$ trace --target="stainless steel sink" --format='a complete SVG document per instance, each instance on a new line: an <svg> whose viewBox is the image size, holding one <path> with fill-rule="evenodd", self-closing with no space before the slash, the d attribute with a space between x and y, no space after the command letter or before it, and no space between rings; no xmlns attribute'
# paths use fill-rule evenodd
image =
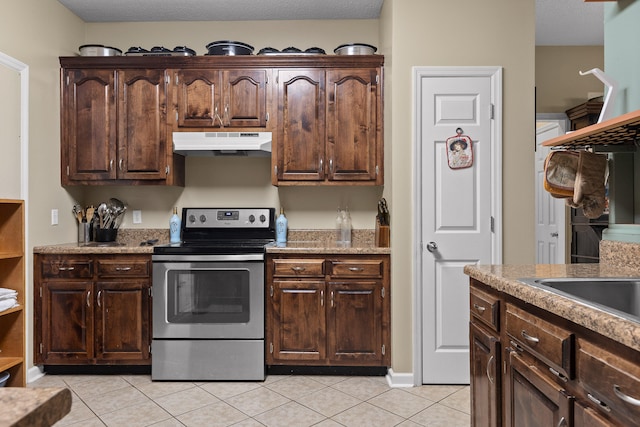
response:
<svg viewBox="0 0 640 427"><path fill-rule="evenodd" d="M594 306L608 312L635 322L640 323L640 278L559 278L543 279L525 278L518 281L570 298L578 300L588 305Z"/></svg>

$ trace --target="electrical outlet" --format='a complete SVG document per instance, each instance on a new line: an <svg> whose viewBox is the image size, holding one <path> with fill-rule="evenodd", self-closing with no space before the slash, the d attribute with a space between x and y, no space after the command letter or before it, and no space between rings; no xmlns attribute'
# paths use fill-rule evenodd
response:
<svg viewBox="0 0 640 427"><path fill-rule="evenodd" d="M58 225L58 209L52 209L51 212L51 225Z"/></svg>
<svg viewBox="0 0 640 427"><path fill-rule="evenodd" d="M132 217L133 215L133 222L134 224L138 224L142 223L141 210L133 210Z"/></svg>

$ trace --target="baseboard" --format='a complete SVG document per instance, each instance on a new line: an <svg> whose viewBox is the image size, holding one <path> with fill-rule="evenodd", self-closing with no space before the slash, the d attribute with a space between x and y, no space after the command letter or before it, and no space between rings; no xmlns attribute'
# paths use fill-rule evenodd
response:
<svg viewBox="0 0 640 427"><path fill-rule="evenodd" d="M414 386L414 378L413 373L395 373L392 368L389 368L386 378L389 386L396 388L406 388Z"/></svg>
<svg viewBox="0 0 640 427"><path fill-rule="evenodd" d="M37 366L35 366L29 369L28 368L26 382L29 383L33 382L39 379L45 375L41 368Z"/></svg>

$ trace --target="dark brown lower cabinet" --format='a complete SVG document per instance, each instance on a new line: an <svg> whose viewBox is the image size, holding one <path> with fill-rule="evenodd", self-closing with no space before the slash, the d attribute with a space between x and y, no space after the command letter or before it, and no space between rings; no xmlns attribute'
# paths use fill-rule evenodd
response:
<svg viewBox="0 0 640 427"><path fill-rule="evenodd" d="M130 255L44 255L36 254L34 260L34 287L36 291L35 305L34 358L36 364L49 365L126 364L131 365L150 365L151 317L151 295L150 256Z"/></svg>
<svg viewBox="0 0 640 427"><path fill-rule="evenodd" d="M267 257L267 293L266 342L267 365L330 366L390 366L390 327L389 256L331 256L323 257L271 255Z"/></svg>
<svg viewBox="0 0 640 427"><path fill-rule="evenodd" d="M557 384L538 368L527 362L514 350L508 350L507 363L505 406L505 426L516 427L522 426L533 427L565 427L572 426L572 405L573 397L568 394L566 390Z"/></svg>
<svg viewBox="0 0 640 427"><path fill-rule="evenodd" d="M640 417L640 352L551 313L492 288L475 279L471 279L470 311L471 425L475 427L486 426L527 427L593 427L638 425L637 421Z"/></svg>
<svg viewBox="0 0 640 427"><path fill-rule="evenodd" d="M493 334L485 331L482 327L471 321L470 325L470 356L471 360L470 373L472 379L471 386L472 426L477 427L496 427L501 425L501 385L502 377L501 373L500 342L499 338Z"/></svg>

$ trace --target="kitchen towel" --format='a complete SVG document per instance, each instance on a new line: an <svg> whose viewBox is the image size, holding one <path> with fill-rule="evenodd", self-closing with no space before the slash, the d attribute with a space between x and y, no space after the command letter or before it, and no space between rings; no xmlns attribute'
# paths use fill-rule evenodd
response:
<svg viewBox="0 0 640 427"><path fill-rule="evenodd" d="M18 305L17 300L15 297L13 298L9 298L1 300L0 301L0 312L7 310L14 307Z"/></svg>
<svg viewBox="0 0 640 427"><path fill-rule="evenodd" d="M569 198L573 197L576 177L579 159L578 153L573 151L552 151L546 156L544 167L544 178L543 183L544 189L554 197L559 198Z"/></svg>
<svg viewBox="0 0 640 427"><path fill-rule="evenodd" d="M12 289L4 288L0 288L0 300L7 298L13 298L17 297L17 291Z"/></svg>
<svg viewBox="0 0 640 427"><path fill-rule="evenodd" d="M598 218L604 211L606 204L606 192L605 187L607 163L607 156L602 154L593 153L586 151L581 151L579 155L579 159L575 182L574 193L572 201L569 205L576 207L582 207L584 214L587 218Z"/></svg>

